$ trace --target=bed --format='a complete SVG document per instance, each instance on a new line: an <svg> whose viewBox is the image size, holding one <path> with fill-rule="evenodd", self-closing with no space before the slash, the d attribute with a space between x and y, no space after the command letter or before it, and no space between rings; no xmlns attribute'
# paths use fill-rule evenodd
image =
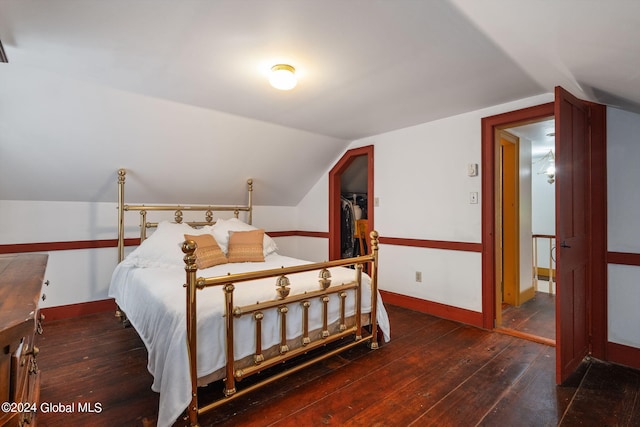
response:
<svg viewBox="0 0 640 427"><path fill-rule="evenodd" d="M119 315L136 329L148 351L148 368L154 379L152 389L160 394L158 426L170 426L182 415L191 427L198 425L198 416L259 387L354 346L366 343L373 349L378 348L378 329L386 341L390 338L388 318L377 289L378 233L372 232L371 253L360 257L317 263L296 259L279 254L275 243L264 231L252 225L252 180L248 182L248 204L239 206L151 205L125 205L124 200L125 169L118 172L119 179L118 228L119 263L113 273L109 293L116 300ZM124 218L127 211L138 211L140 215L140 245L125 257ZM306 354L315 355L283 371L243 388L242 380L273 366ZM220 399L205 404L198 399L198 388L216 381L224 383ZM147 222L147 214L156 211L172 211L172 221ZM183 221L185 211L206 213L204 221ZM232 212L232 218L213 219L213 212ZM368 265L370 275L363 273L363 265ZM245 214L244 220L238 219L241 212Z"/></svg>

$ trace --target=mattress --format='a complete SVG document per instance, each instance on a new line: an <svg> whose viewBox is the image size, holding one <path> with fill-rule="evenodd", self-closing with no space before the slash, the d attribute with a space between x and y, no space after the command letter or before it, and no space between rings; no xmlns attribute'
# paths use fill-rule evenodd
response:
<svg viewBox="0 0 640 427"><path fill-rule="evenodd" d="M186 310L185 269L175 266L165 266L153 268L137 267L125 259L114 271L108 295L114 298L140 336L148 351L148 369L153 377L152 389L160 394L158 426L169 426L179 417L190 401L191 386L186 341ZM226 362L224 320L224 294L221 287L211 287L197 291L198 377L210 379L212 374L224 368ZM209 277L305 264L310 262L272 253L265 257L265 262L224 264L198 271L198 277ZM276 289L276 277L237 284L234 294L234 306L241 306L277 298ZM234 360L246 358L255 352L255 325L250 315L235 320L235 331ZM263 349L277 345L280 339L280 324L276 312L265 312L262 328ZM314 271L289 275L292 295L318 289L318 272ZM302 307L294 303L289 306L287 317L287 340L294 340L302 334ZM390 330L388 317L379 295L377 295L377 321L386 341L390 340ZM350 282L355 279L355 270L339 267L330 269L333 285ZM362 274L362 313L368 313L371 309L370 277ZM312 301L309 314L309 329L320 329L322 304L318 301ZM338 297L334 295L330 298L328 321L334 324L340 317ZM351 290L346 299L347 305L346 316L355 315L354 294Z"/></svg>

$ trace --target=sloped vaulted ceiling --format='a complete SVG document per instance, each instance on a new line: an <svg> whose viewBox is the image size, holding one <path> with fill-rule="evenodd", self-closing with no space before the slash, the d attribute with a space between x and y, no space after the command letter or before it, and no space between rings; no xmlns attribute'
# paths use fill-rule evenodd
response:
<svg viewBox="0 0 640 427"><path fill-rule="evenodd" d="M1 91L12 100L10 108L1 109L2 146L0 150L0 195L7 200L116 201L117 168L127 168L127 200L143 202L236 204L245 200L246 180L251 177L255 183L255 200L257 204L283 206L295 204L317 180L320 173L347 144L343 140L164 99L150 97L68 78L38 70L29 69L10 75L12 84Z"/></svg>
<svg viewBox="0 0 640 427"><path fill-rule="evenodd" d="M584 98L629 108L640 105L638 77L639 2L620 0L607 1L415 0L374 1L368 0L196 0L174 1L130 0L0 0L0 36L10 63L0 63L0 200L115 201L116 169L129 168L129 195L136 200L236 203L249 176L256 180L256 204L295 206L354 139L547 92L559 83ZM277 62L289 62L298 69L299 86L291 92L279 92L267 86L265 70Z"/></svg>

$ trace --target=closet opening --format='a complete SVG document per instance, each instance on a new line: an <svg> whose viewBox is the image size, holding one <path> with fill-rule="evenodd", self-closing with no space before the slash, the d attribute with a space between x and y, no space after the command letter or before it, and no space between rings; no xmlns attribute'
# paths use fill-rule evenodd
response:
<svg viewBox="0 0 640 427"><path fill-rule="evenodd" d="M367 156L362 155L355 158L347 168L341 175L341 225L340 229L341 251L341 258L347 258L367 254L368 252L368 214L367 203L368 199L367 182Z"/></svg>
<svg viewBox="0 0 640 427"><path fill-rule="evenodd" d="M373 146L366 146L347 151L331 170L329 176L329 256L331 260L351 257L369 253L369 234L373 227Z"/></svg>

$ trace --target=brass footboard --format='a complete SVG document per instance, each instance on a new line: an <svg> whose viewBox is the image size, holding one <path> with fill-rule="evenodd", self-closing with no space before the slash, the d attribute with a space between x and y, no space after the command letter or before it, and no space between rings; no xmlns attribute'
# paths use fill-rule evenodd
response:
<svg viewBox="0 0 640 427"><path fill-rule="evenodd" d="M196 245L193 241L184 241L182 249L185 254L187 330L187 340L192 396L187 412L189 426L198 426L198 416L215 408L230 400L244 395L281 378L364 342L368 342L372 349L378 348L376 315L377 305L377 294L378 232L371 231L371 254L340 260L216 277L198 278L195 253ZM225 294L226 370L223 393L225 397L200 408L198 400L196 302L198 289L220 286ZM256 325L254 365L238 369L234 360L234 319L243 316L252 316ZM350 336L354 337L333 349L241 390L236 390L236 382L251 375L330 343ZM244 306L234 306L234 290L244 282L271 277L276 278L277 299ZM264 357L261 335L262 318L267 310L277 310L279 319L281 336L278 353L271 357ZM298 347L290 349L286 335L288 305L293 303L299 303L302 307L302 334ZM288 275L319 270L319 285L317 290L290 296ZM370 332L363 334L361 321L362 291L362 268L365 263L371 263L371 311L369 316ZM355 266L353 281L332 286L329 267ZM321 316L322 330L315 334L309 332L309 308L312 300L319 300L322 305ZM328 318L328 302L332 295L339 297L339 318L337 328L330 330ZM347 291L355 292L355 314L353 323L350 327L345 315Z"/></svg>

